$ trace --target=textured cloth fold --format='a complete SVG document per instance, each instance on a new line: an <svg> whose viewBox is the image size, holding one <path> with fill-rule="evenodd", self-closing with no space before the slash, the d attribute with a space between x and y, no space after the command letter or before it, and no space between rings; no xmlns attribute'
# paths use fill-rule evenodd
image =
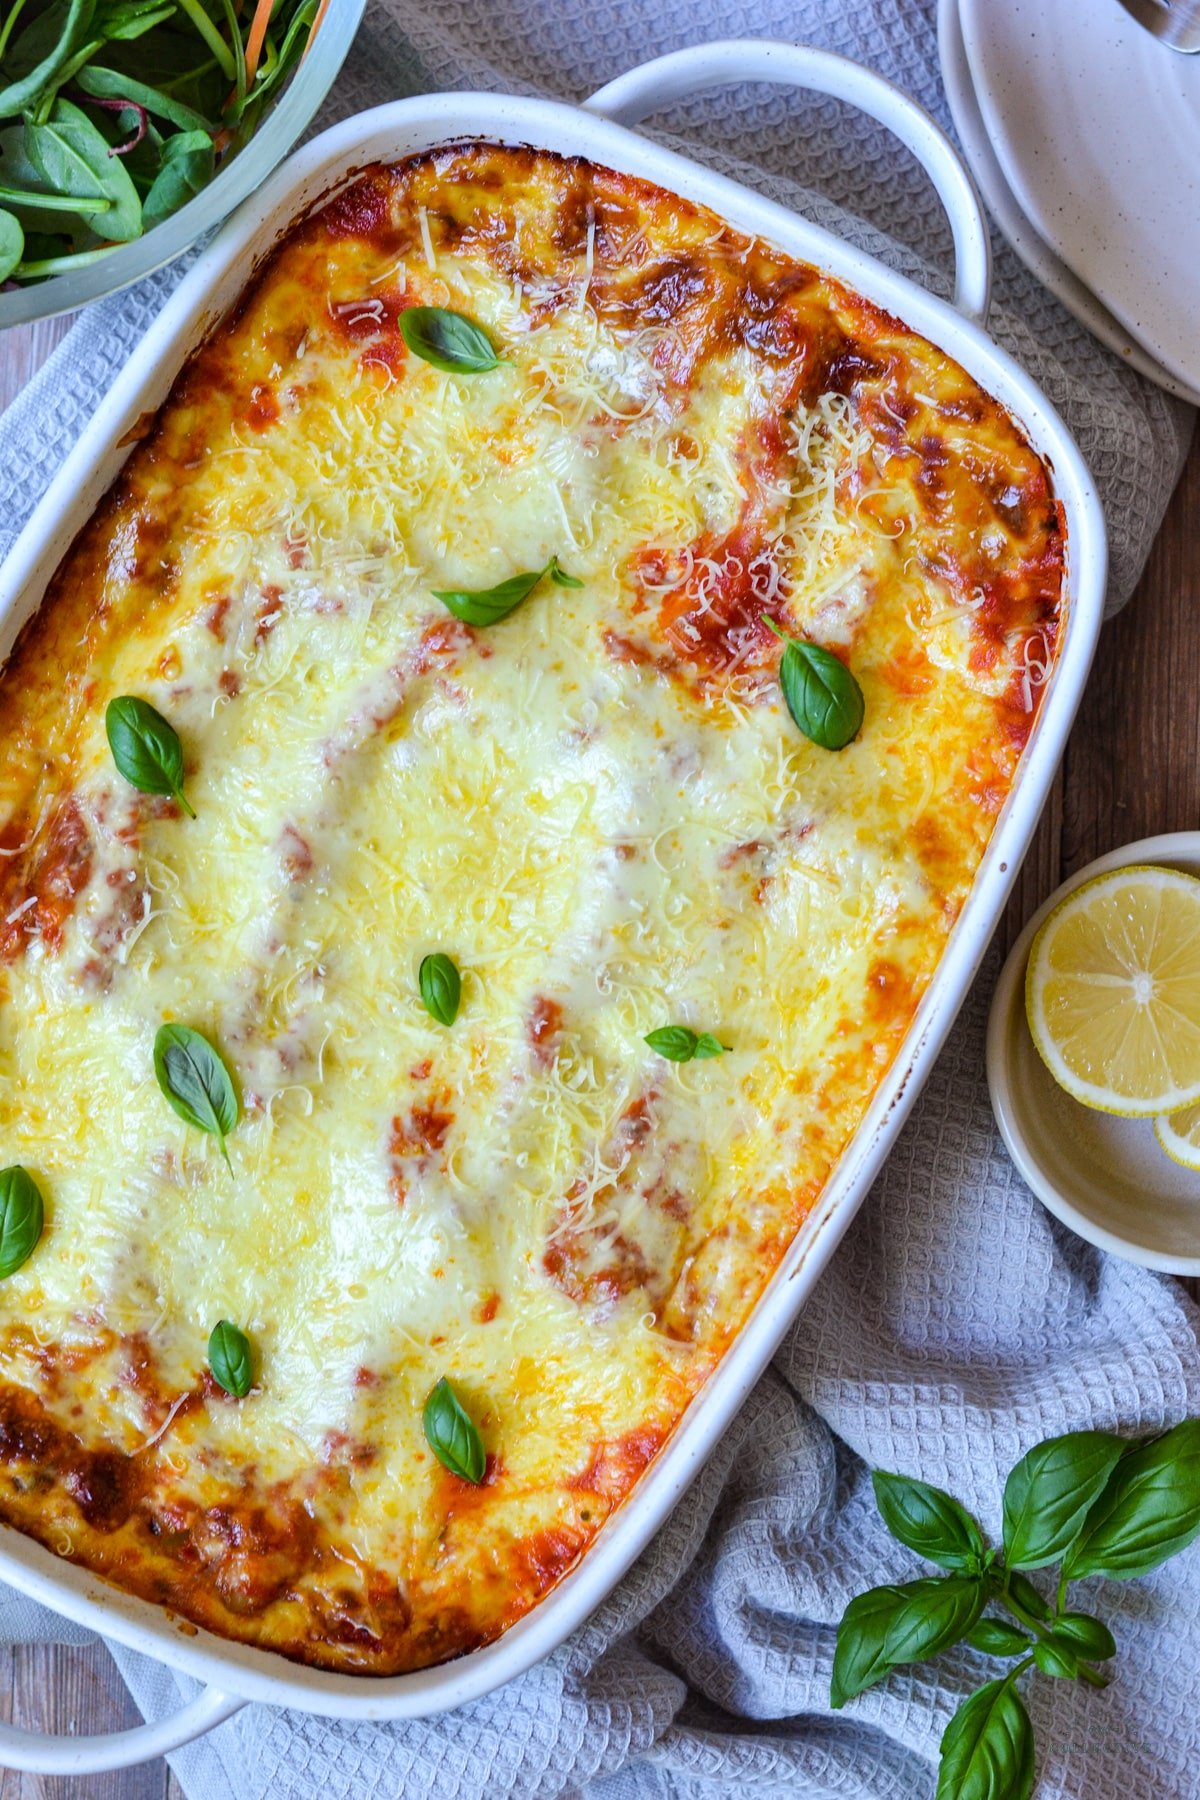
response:
<svg viewBox="0 0 1200 1800"><path fill-rule="evenodd" d="M728 1794L919 1800L934 1793L938 1738L957 1701L991 1666L969 1650L897 1674L837 1715L827 1705L835 1623L855 1592L918 1572L918 1561L886 1535L871 1501L869 1467L895 1468L951 1487L996 1532L1004 1472L1038 1438L1083 1424L1146 1430L1200 1409L1198 1312L1175 1282L1105 1257L1063 1231L1027 1192L1003 1152L991 1117L983 1071L983 1024L998 961L992 956L882 1176L769 1372L646 1554L587 1624L560 1650L507 1688L445 1718L398 1726L346 1724L253 1706L172 1760L191 1800L345 1800L359 1795L614 1800L704 1800ZM758 35L817 42L879 68L950 125L938 79L932 0L761 0L661 0L653 9L622 0L598 8L573 0L375 0L321 123L405 93L458 86L538 92L575 100L650 55L721 36ZM1041 1678L1030 1691L1044 1796L1194 1797L1200 1652L1200 1549L1133 1585L1089 1582L1077 1590L1111 1620L1121 1649L1115 1682L1103 1693ZM878 126L824 99L758 87L705 96L653 122L676 146L781 200L946 293L951 236L925 176ZM1130 597L1181 466L1193 417L1110 355L1031 278L998 237L993 333L1030 371L1072 428L1100 483L1111 535L1110 611ZM0 551L4 550L180 274L178 265L91 309L0 424ZM113 1653L147 1717L178 1708L196 1684L118 1647ZM85 1636L0 1589L0 1638Z"/></svg>

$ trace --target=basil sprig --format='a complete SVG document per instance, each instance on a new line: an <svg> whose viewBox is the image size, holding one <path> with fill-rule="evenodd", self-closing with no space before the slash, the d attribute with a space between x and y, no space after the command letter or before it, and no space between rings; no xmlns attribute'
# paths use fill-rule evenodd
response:
<svg viewBox="0 0 1200 1800"><path fill-rule="evenodd" d="M873 1476L877 1504L890 1533L948 1573L870 1590L850 1602L839 1625L831 1682L831 1704L837 1709L904 1664L930 1657L956 1643L1014 1663L1008 1674L987 1683L960 1705L942 1737L937 1800L1028 1800L1036 1778L1033 1728L1016 1684L1029 1670L1102 1688L1108 1680L1096 1666L1114 1657L1117 1645L1103 1620L1066 1608L1067 1586L1082 1575L1130 1578L1153 1569L1200 1536L1200 1420L1188 1420L1162 1435L1137 1442L1094 1430L1071 1433L1035 1445L1014 1467L1005 1483L1003 1549L988 1548L978 1522L950 1494L917 1480L882 1472ZM1061 1563L1053 1603L1021 1571ZM984 1610L992 1604L1002 1608L1008 1618Z"/></svg>
<svg viewBox="0 0 1200 1800"><path fill-rule="evenodd" d="M541 570L518 573L490 588L481 590L433 590L434 595L460 620L474 626L489 626L505 618L524 601L547 574L558 587L580 589L584 585L582 581L564 571L559 565L557 557L552 557Z"/></svg>
<svg viewBox="0 0 1200 1800"><path fill-rule="evenodd" d="M821 646L806 641L789 638L769 616L763 615L763 623L786 644L779 666L780 683L788 710L799 729L812 741L827 749L838 751L850 743L862 726L865 710L863 694L856 677L835 654Z"/></svg>
<svg viewBox="0 0 1200 1800"><path fill-rule="evenodd" d="M239 1119L239 1100L232 1076L221 1055L202 1033L183 1024L164 1024L156 1034L153 1051L154 1070L161 1091L174 1111L186 1122L218 1139L221 1154L232 1172L226 1140Z"/></svg>
<svg viewBox="0 0 1200 1800"><path fill-rule="evenodd" d="M475 1485L482 1483L486 1467L486 1457L480 1433L459 1400L447 1378L442 1377L429 1394L423 1410L423 1426L426 1439L435 1456L448 1470Z"/></svg>
<svg viewBox="0 0 1200 1800"><path fill-rule="evenodd" d="M441 371L451 373L479 373L494 370L505 360L497 355L491 340L481 327L468 317L456 311L436 306L416 306L404 310L399 317L399 327L404 343L412 353Z"/></svg>
<svg viewBox="0 0 1200 1800"><path fill-rule="evenodd" d="M647 1045L658 1054L674 1062L680 1063L711 1058L727 1053L732 1047L721 1043L713 1034L706 1032L698 1034L689 1027L681 1025L669 1025L654 1029L643 1038Z"/></svg>
<svg viewBox="0 0 1200 1800"><path fill-rule="evenodd" d="M213 1377L225 1392L236 1398L245 1398L253 1384L253 1369L251 1348L247 1336L229 1320L221 1319L213 1329L208 1340L208 1361Z"/></svg>
<svg viewBox="0 0 1200 1800"><path fill-rule="evenodd" d="M461 1002L461 976L452 959L443 953L431 953L422 959L418 973L418 983L422 1001L428 1013L438 1022L446 1026L454 1024Z"/></svg>
<svg viewBox="0 0 1200 1800"><path fill-rule="evenodd" d="M16 1272L31 1256L39 1241L44 1227L44 1203L40 1190L28 1171L18 1164L0 1170L0 1280Z"/></svg>
<svg viewBox="0 0 1200 1800"><path fill-rule="evenodd" d="M195 812L183 793L184 761L181 740L171 724L148 702L133 696L123 696L110 701L105 714L106 734L118 772L133 786L142 792L174 796L189 817L195 818Z"/></svg>

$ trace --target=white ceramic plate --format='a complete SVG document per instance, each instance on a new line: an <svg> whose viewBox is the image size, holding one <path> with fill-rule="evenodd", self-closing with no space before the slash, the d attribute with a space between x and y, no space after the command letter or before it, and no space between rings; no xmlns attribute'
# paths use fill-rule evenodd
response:
<svg viewBox="0 0 1200 1800"><path fill-rule="evenodd" d="M1159 43L1111 0L959 0L964 43L983 123L1013 197L1041 238L1170 373L1196 391L1200 383L1200 58L1182 56Z"/></svg>
<svg viewBox="0 0 1200 1800"><path fill-rule="evenodd" d="M1063 896L1098 874L1135 864L1158 863L1200 875L1200 831L1146 838L1105 855L1066 881L1031 918L1005 963L993 997L987 1037L987 1075L994 1113L1010 1155L1023 1178L1051 1211L1081 1237L1132 1262L1177 1274L1200 1276L1200 1172L1186 1170L1168 1158L1157 1143L1151 1120L1128 1119L1084 1108L1057 1085L1036 1049L1025 1016L1024 983L1029 950L1038 927Z"/></svg>
<svg viewBox="0 0 1200 1800"><path fill-rule="evenodd" d="M963 39L958 0L939 0L938 29L941 70L951 115L970 167L997 225L1023 263L1097 339L1137 371L1169 393L1193 405L1200 406L1200 388L1194 389L1165 370L1041 239L1013 197L987 135L974 88Z"/></svg>

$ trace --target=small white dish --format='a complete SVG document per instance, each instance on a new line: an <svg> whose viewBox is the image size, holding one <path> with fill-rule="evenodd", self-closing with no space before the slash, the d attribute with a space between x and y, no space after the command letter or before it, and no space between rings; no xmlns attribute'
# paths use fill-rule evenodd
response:
<svg viewBox="0 0 1200 1800"><path fill-rule="evenodd" d="M940 65L951 116L970 167L996 224L1023 263L1097 339L1138 372L1175 397L1200 407L1200 388L1193 388L1164 369L1045 243L1022 212L1010 190L990 142L975 93L963 39L958 0L938 0L938 30Z"/></svg>
<svg viewBox="0 0 1200 1800"><path fill-rule="evenodd" d="M1016 1169L1049 1210L1084 1239L1133 1263L1179 1275L1200 1276L1200 1174L1172 1162L1158 1145L1151 1120L1128 1119L1084 1108L1057 1085L1036 1049L1026 1021L1024 995L1026 965L1034 934L1056 904L1067 894L1096 875L1135 864L1162 864L1200 876L1200 830L1157 836L1129 844L1096 860L1059 887L1029 921L1004 965L992 1000L986 1047L987 1077L994 1114Z"/></svg>
<svg viewBox="0 0 1200 1800"><path fill-rule="evenodd" d="M967 57L984 125L1012 195L1041 238L1169 372L1195 390L1200 384L1200 129L1200 59L1174 54L1140 26L1113 0L963 0L959 9Z"/></svg>

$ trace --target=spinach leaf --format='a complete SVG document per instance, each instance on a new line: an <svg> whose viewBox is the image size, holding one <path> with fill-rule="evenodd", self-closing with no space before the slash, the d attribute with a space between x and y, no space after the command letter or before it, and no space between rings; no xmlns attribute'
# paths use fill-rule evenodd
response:
<svg viewBox="0 0 1200 1800"><path fill-rule="evenodd" d="M22 258L24 247L24 236L21 225L13 214L5 210L0 210L0 283L7 280ZM6 198L4 192L0 189L0 199Z"/></svg>
<svg viewBox="0 0 1200 1800"><path fill-rule="evenodd" d="M208 137L205 119L202 115L172 96L121 71L93 63L79 70L76 79L77 84L86 93L98 99L112 99L128 101L175 125L183 132L202 132Z"/></svg>
<svg viewBox="0 0 1200 1800"><path fill-rule="evenodd" d="M94 231L107 240L123 242L138 236L142 229L141 202L128 172L94 125L80 109L62 98L55 101L49 120L41 124L26 120L24 128L28 155L49 188L84 199L106 198L112 202L109 210L94 215Z"/></svg>
<svg viewBox="0 0 1200 1800"><path fill-rule="evenodd" d="M7 84L0 89L0 118L16 117L37 103L54 82L56 74L65 65L90 24L95 0L54 0L52 4L32 20L6 53L3 73Z"/></svg>
<svg viewBox="0 0 1200 1800"><path fill-rule="evenodd" d="M214 153L212 141L206 131L178 132L166 139L160 169L146 196L143 206L144 223L148 229L179 209L208 183L214 171Z"/></svg>

